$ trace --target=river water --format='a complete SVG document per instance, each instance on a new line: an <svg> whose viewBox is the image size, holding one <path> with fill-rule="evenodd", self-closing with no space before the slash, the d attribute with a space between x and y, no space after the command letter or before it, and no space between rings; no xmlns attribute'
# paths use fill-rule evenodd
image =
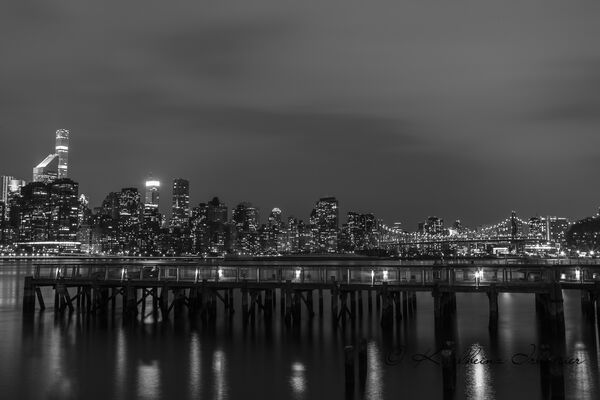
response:
<svg viewBox="0 0 600 400"><path fill-rule="evenodd" d="M426 293L418 293L416 316L403 318L391 331L382 331L374 301L373 312L368 313L366 300L362 319L353 327L333 329L329 309L329 293L325 293L325 315L309 321L305 311L300 329L290 330L280 323L279 296L272 324L266 324L259 312L255 325L244 327L241 320L240 299L236 299L237 312L230 321L219 312L215 324L155 322L150 318L133 326L123 324L119 314L105 321L66 315L56 316L52 308L53 297L50 289L44 292L47 309L30 319L24 319L22 313L23 278L32 273L32 265L27 262L0 263L0 397L5 399L345 399L348 395L344 388L344 345L356 345L361 338L367 339L368 371L365 384L356 388L355 399L442 399L442 372L436 357L432 296ZM527 357L541 341L532 294L499 294L499 325L497 335L490 336L488 329L488 302L484 293L457 294L456 345L458 355L469 354L458 366L456 399L543 399L540 366ZM563 367L565 382L565 397L569 399L600 399L599 337L597 326L582 316L578 291L565 291L565 357L574 362Z"/></svg>

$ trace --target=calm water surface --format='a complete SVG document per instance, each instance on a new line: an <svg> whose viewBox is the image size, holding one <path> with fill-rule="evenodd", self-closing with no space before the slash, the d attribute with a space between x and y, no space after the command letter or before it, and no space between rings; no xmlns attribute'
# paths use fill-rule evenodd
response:
<svg viewBox="0 0 600 400"><path fill-rule="evenodd" d="M56 317L52 309L53 296L51 291L44 291L47 311L37 313L31 322L24 320L21 313L24 276L31 275L31 263L0 263L0 391L2 399L159 399L345 399L343 347L364 338L368 341L368 372L365 387L357 390L354 399L442 399L442 374L439 366L421 356L435 351L432 296L419 292L417 316L403 319L390 333L381 331L375 309L371 315L366 308L362 320L355 327L333 330L329 313L329 294L325 292L325 316L309 322L305 311L300 331L287 330L279 321L279 296L273 323L266 326L259 313L255 325L244 328L241 322L240 299L236 299L237 312L231 321L219 315L216 324L159 322L155 323L150 319L135 326L124 326L119 314L106 322L73 316ZM457 353L477 354L476 358L499 361L504 363L480 364L466 363L458 366L457 399L542 399L540 369L538 364L513 365L511 359L517 353L530 353L532 344L539 344L539 329L537 325L533 296L524 294L500 294L499 299L500 318L497 338L489 336L487 297L483 294L458 294L457 299ZM566 354L582 361L579 365L564 367L566 399L600 399L599 345L597 328L582 317L578 291L565 294Z"/></svg>

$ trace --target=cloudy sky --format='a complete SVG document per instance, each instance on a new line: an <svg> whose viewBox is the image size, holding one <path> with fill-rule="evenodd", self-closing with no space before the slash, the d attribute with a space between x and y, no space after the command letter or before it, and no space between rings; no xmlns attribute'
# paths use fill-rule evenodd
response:
<svg viewBox="0 0 600 400"><path fill-rule="evenodd" d="M336 195L344 211L374 212L388 222L401 221L410 228L430 214L475 225L502 219L514 209L520 216L555 214L577 218L592 214L600 203L598 180L600 157L600 3L589 1L471 1L447 2L413 1L377 2L324 0L318 2L272 1L59 1L23 0L4 3L0 14L0 173L31 179L31 168L53 150L53 132L60 127L72 129L70 173L96 206L108 192L127 186L141 186L149 171L168 185L174 176L190 179L193 204L219 196L230 206L246 199L260 208L264 217L273 206L305 219L318 196ZM171 190L166 186L161 195L166 207Z"/></svg>

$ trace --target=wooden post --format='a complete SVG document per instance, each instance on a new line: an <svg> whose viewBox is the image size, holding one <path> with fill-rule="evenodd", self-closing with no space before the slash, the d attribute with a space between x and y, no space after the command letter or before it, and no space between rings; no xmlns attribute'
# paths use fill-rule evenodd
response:
<svg viewBox="0 0 600 400"><path fill-rule="evenodd" d="M358 300L358 313L359 317L362 317L363 313L363 291L359 289L357 292Z"/></svg>
<svg viewBox="0 0 600 400"><path fill-rule="evenodd" d="M347 315L348 309L347 304L347 300L348 292L345 290L341 290L340 293L341 312L342 324L345 326Z"/></svg>
<svg viewBox="0 0 600 400"><path fill-rule="evenodd" d="M352 398L354 394L355 382L355 377L354 354L354 350L353 346L347 346L344 348L345 372L345 382L346 398Z"/></svg>
<svg viewBox="0 0 600 400"><path fill-rule="evenodd" d="M402 292L402 307L404 316L407 316L409 312L408 301L408 293L405 291Z"/></svg>
<svg viewBox="0 0 600 400"><path fill-rule="evenodd" d="M292 318L292 296L291 281L287 279L285 286L285 323L287 326L291 326Z"/></svg>
<svg viewBox="0 0 600 400"><path fill-rule="evenodd" d="M392 302L390 300L390 295L388 289L388 283L384 281L383 286L381 293L382 300L381 325L384 329L393 326L393 318L394 310Z"/></svg>
<svg viewBox="0 0 600 400"><path fill-rule="evenodd" d="M365 386L367 374L367 342L364 338L360 340L359 347L358 359L359 365L359 381L361 388L364 388Z"/></svg>
<svg viewBox="0 0 600 400"><path fill-rule="evenodd" d="M392 294L395 310L395 318L397 322L402 320L401 301L400 296L400 292L396 292Z"/></svg>
<svg viewBox="0 0 600 400"><path fill-rule="evenodd" d="M30 277L25 277L25 282L23 298L23 313L28 314L33 314L35 311L35 288L33 284L33 277L29 276Z"/></svg>
<svg viewBox="0 0 600 400"><path fill-rule="evenodd" d="M312 289L306 291L306 301L308 310L308 314L311 319L313 318L315 314L314 309L313 297L313 293Z"/></svg>
<svg viewBox="0 0 600 400"><path fill-rule="evenodd" d="M159 298L159 304L161 311L162 320L165 321L168 319L169 309L169 293L168 288L166 285L162 287Z"/></svg>
<svg viewBox="0 0 600 400"><path fill-rule="evenodd" d="M294 324L298 324L299 325L301 321L301 314L302 302L300 293L298 291L294 291L293 298L293 307L292 311L293 315L293 320Z"/></svg>
<svg viewBox="0 0 600 400"><path fill-rule="evenodd" d="M373 307L372 300L372 294L373 294L371 289L369 289L367 290L368 306L368 311L371 312L372 312L372 305Z"/></svg>
<svg viewBox="0 0 600 400"><path fill-rule="evenodd" d="M498 326L498 293L495 284L492 284L488 293L487 293L489 301L489 320L488 329L491 331L495 331Z"/></svg>
<svg viewBox="0 0 600 400"><path fill-rule="evenodd" d="M558 335L563 338L565 330L563 300L562 290L559 283L553 283L550 289L550 292L548 297L547 308L549 312L549 318L551 322L552 326L552 332L554 336Z"/></svg>
<svg viewBox="0 0 600 400"><path fill-rule="evenodd" d="M323 290L324 289L320 288L318 290L319 302L319 306L318 304L319 310L319 316L322 317L323 315Z"/></svg>
<svg viewBox="0 0 600 400"><path fill-rule="evenodd" d="M443 385L443 399L449 399L453 398L455 392L456 384L456 375L457 371L456 364L456 355L454 346L454 342L447 342L444 348L441 352L442 363Z"/></svg>
<svg viewBox="0 0 600 400"><path fill-rule="evenodd" d="M334 285L331 290L331 309L332 319L334 323L334 326L337 327L338 323L338 292L337 285Z"/></svg>
<svg viewBox="0 0 600 400"><path fill-rule="evenodd" d="M185 299L184 289L178 288L177 288L173 290L174 299L173 310L174 320L179 321L181 318L183 314L183 310Z"/></svg>
<svg viewBox="0 0 600 400"><path fill-rule="evenodd" d="M350 305L351 303L350 312L351 320L354 322L356 320L357 310L356 299L357 295L356 290L352 290L349 292L350 298Z"/></svg>
<svg viewBox="0 0 600 400"><path fill-rule="evenodd" d="M280 313L282 317L285 315L286 306L285 303L285 291L283 287L280 287L279 291L280 293Z"/></svg>
<svg viewBox="0 0 600 400"><path fill-rule="evenodd" d="M136 288L130 285L126 285L126 291L127 295L126 298L126 302L124 316L127 318L132 318L132 319L136 318L138 310L137 309L137 292Z"/></svg>
<svg viewBox="0 0 600 400"><path fill-rule="evenodd" d="M265 304L263 308L265 319L269 321L271 320L273 309L272 305L273 299L273 291L268 289L265 292Z"/></svg>
<svg viewBox="0 0 600 400"><path fill-rule="evenodd" d="M248 290L246 286L244 285L241 290L242 302L241 307L242 305L242 314L243 324L246 325L248 321L249 312L248 305Z"/></svg>

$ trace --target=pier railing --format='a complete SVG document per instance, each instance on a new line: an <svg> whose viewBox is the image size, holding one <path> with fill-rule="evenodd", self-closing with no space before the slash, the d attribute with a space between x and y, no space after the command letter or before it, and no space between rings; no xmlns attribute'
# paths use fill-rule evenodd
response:
<svg viewBox="0 0 600 400"><path fill-rule="evenodd" d="M219 282L281 282L327 284L334 282L350 284L379 285L385 282L392 284L429 285L437 283L456 285L472 285L498 283L510 284L555 282L576 283L589 283L600 282L600 265L571 264L539 265L516 264L480 265L450 264L398 266L394 267L380 266L267 266L195 265L161 264L152 265L136 263L104 264L39 264L35 266L33 278L37 280L76 280L115 281L151 281L200 282L204 281Z"/></svg>

